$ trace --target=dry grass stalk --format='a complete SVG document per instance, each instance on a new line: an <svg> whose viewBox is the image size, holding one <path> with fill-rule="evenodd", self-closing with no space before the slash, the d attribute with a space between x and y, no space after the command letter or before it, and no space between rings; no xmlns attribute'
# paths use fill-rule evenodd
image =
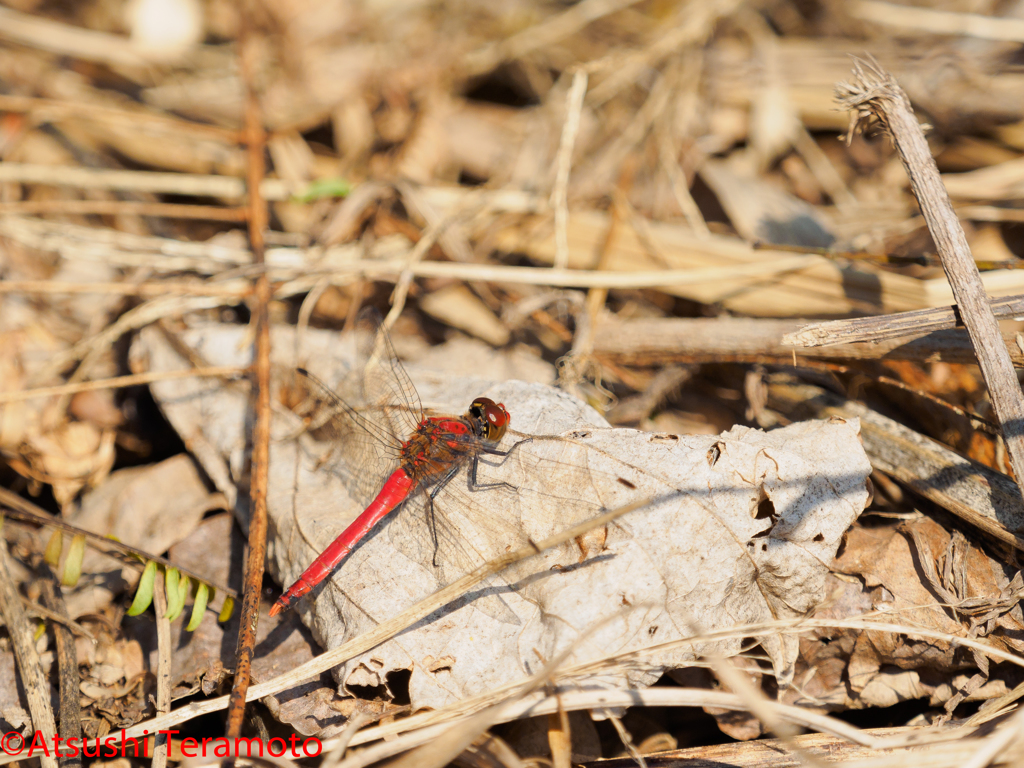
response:
<svg viewBox="0 0 1024 768"><path fill-rule="evenodd" d="M40 280L13 280L0 283L0 294L113 294L151 297L172 294L192 296L213 296L222 297L227 301L244 299L251 294L251 287L247 281L230 281L230 283L209 284L194 281L177 283L172 281L164 281L132 284L128 283L75 283Z"/></svg>
<svg viewBox="0 0 1024 768"><path fill-rule="evenodd" d="M239 38L241 52L240 67L245 89L245 141L247 146L248 238L255 267L261 270L255 281L252 311L254 324L254 360L250 401L254 417L251 433L246 435L250 450L248 544L241 609L241 621L235 653L235 670L226 717L225 736L231 740L241 736L245 720L245 710L256 643L256 632L259 620L268 531L267 499L269 479L271 407L270 322L269 306L272 296L270 280L263 268L265 264L265 235L269 215L266 202L260 195L260 186L266 175L265 153L268 140L263 127L262 108L255 82L256 49L251 22L243 16Z"/></svg>
<svg viewBox="0 0 1024 768"><path fill-rule="evenodd" d="M336 768L345 754L352 739L361 727L371 719L365 712L357 711L348 720L342 733L334 740L322 762L320 768Z"/></svg>
<svg viewBox="0 0 1024 768"><path fill-rule="evenodd" d="M1024 42L1024 22L1011 18L996 18L974 13L962 13L922 7L915 7L876 0L855 0L851 5L851 14L860 19L923 33L942 35L969 36L983 39L1016 42Z"/></svg>
<svg viewBox="0 0 1024 768"><path fill-rule="evenodd" d="M585 0L559 14L550 17L539 24L530 27L515 35L488 45L470 54L464 64L464 71L469 75L486 73L504 61L519 58L538 48L550 45L568 36L598 19L635 4L639 0Z"/></svg>
<svg viewBox="0 0 1024 768"><path fill-rule="evenodd" d="M158 715L165 714L171 711L172 664L173 652L170 622L167 617L167 602L164 573L157 573L153 598L153 604L156 617L157 639L157 672L156 711ZM167 735L157 734L154 741L152 768L165 768L170 745Z"/></svg>
<svg viewBox="0 0 1024 768"><path fill-rule="evenodd" d="M22 608L16 585L8 566L9 554L6 542L0 537L0 613L8 631L16 660L20 679L23 684L32 720L32 729L40 734L45 745L54 745L57 732L52 709L50 705L49 684L42 671L33 636L33 631ZM48 749L38 754L42 768L59 768L57 759ZM6 757L18 758L20 753L16 751Z"/></svg>
<svg viewBox="0 0 1024 768"><path fill-rule="evenodd" d="M77 167L26 164L6 162L0 165L0 182L14 182L94 189L136 191L197 197L210 197L237 200L245 197L246 189L243 179L225 176L100 169ZM264 179L259 188L264 199L274 201L287 200L303 191L304 185L299 187L277 179Z"/></svg>
<svg viewBox="0 0 1024 768"><path fill-rule="evenodd" d="M127 215L148 216L233 222L245 221L245 210L234 208L218 208L210 206L122 201L82 200L47 200L0 203L0 215L7 214Z"/></svg>
<svg viewBox="0 0 1024 768"><path fill-rule="evenodd" d="M970 340L962 328L910 336L893 337L880 342L868 341L832 344L811 348L789 346L789 339L822 328L825 324L801 326L800 321L721 317L717 318L685 318L643 319L626 321L604 318L598 323L594 352L624 362L643 364L671 361L711 361L724 358L732 360L777 357L780 361L796 359L861 360L881 359L971 364L977 361ZM1024 368L1024 354L1014 337L1006 335L1003 341L1014 363ZM856 321L833 321L837 323L852 323Z"/></svg>
<svg viewBox="0 0 1024 768"><path fill-rule="evenodd" d="M871 766L878 768L901 768L912 761L915 765L944 766L963 768L964 761L978 754L978 749L987 743L983 738L966 739L934 746L899 751L868 747L826 734L811 733L798 736L793 740L804 755L811 755L828 764ZM722 764L744 768L798 768L805 764L799 756L785 754L785 745L778 738L680 749L659 755L664 761L675 760L682 766L691 763ZM866 729L866 733L880 737L916 730L927 730L928 726L908 726L903 728ZM996 764L1011 764L1020 756L1015 754L999 760Z"/></svg>
<svg viewBox="0 0 1024 768"><path fill-rule="evenodd" d="M580 118L587 89L588 77L585 70L579 69L573 75L572 82L566 97L566 116L557 158L557 169L555 183L551 198L551 203L555 211L556 247L555 267L565 269L568 265L568 242L567 238L568 212L567 192L573 152L579 128Z"/></svg>
<svg viewBox="0 0 1024 768"><path fill-rule="evenodd" d="M101 103L72 101L67 99L41 98L9 94L0 94L0 110L17 113L29 113L38 121L57 120L62 118L102 120L128 127L138 128L141 120L144 129L151 130L158 128L165 134L193 134L198 137L217 140L234 146L240 139L238 131L181 119L161 112L139 108L112 107Z"/></svg>
<svg viewBox="0 0 1024 768"><path fill-rule="evenodd" d="M538 701L540 695L510 696L516 684L437 711L419 714L403 720L366 729L354 741L359 743L384 738L383 742L360 752L344 764L348 768L365 766L436 738L444 729L443 723L453 716L462 718L484 706L492 706L495 700L504 702L498 721L507 721L527 713L538 715L553 713L563 707L567 710L613 708L631 703L664 706L712 706L747 711L753 705L747 696L703 689L661 688L633 691L595 690L579 691L568 688ZM765 699L761 705L772 710L771 718L813 729L874 750L920 749L922 745L945 745L960 742L974 729L964 728L893 729L882 739L830 717L811 712L803 708L779 704ZM902 633L958 643L1019 666L1024 666L1024 660L972 639L926 629L909 624L876 621L867 616L842 620L797 619L711 632L676 643L686 644L712 638L760 634L766 631L805 632L816 628L841 627ZM583 674L601 664L626 664L632 656L646 653L640 651L615 656L560 671L557 681L570 683L576 675Z"/></svg>
<svg viewBox="0 0 1024 768"><path fill-rule="evenodd" d="M126 37L77 28L43 19L2 7L0 11L0 28L4 39L38 49L118 66L134 68L144 68L148 62L137 50L133 50Z"/></svg>
<svg viewBox="0 0 1024 768"><path fill-rule="evenodd" d="M971 337L990 396L1001 426L1014 473L1019 478L1024 478L1024 398L964 233L941 182L937 167L907 97L893 77L876 66L867 67L859 62L855 65L855 78L853 84L841 84L836 91L842 104L864 118L871 116L878 120L892 137L939 253L944 269L952 287L962 319Z"/></svg>
<svg viewBox="0 0 1024 768"><path fill-rule="evenodd" d="M69 618L65 601L56 575L50 569L42 579L42 597L57 620L53 623L58 669L59 691L59 733L63 743L67 744L69 739L81 740L82 734L80 691L80 678L74 638L67 625L74 624ZM63 768L79 768L82 764L82 756L78 754L64 757L61 761Z"/></svg>
<svg viewBox="0 0 1024 768"><path fill-rule="evenodd" d="M862 342L876 342L957 327L963 325L956 306L952 306L887 315L831 321L802 326L798 331L787 333L781 341L786 345L811 347ZM991 299L991 310L997 319L1008 319L1024 314L1024 296L1016 295Z"/></svg>
<svg viewBox="0 0 1024 768"><path fill-rule="evenodd" d="M89 391L134 386L169 379L196 377L233 377L245 372L245 369L229 366L198 368L186 371L149 372L129 375L108 379L42 388L0 393L0 404L41 397L64 396Z"/></svg>

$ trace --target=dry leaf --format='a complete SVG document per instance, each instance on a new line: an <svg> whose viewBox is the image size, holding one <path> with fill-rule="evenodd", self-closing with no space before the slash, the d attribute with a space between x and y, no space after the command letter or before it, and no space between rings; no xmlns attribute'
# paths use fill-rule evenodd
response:
<svg viewBox="0 0 1024 768"><path fill-rule="evenodd" d="M1010 570L971 545L956 557L955 540L932 519L924 517L897 525L866 527L858 523L847 534L843 551L832 567L846 576L830 578L827 603L813 613L816 619L845 619L883 610L893 621L948 633L954 637L984 637L986 642L1010 652L1020 652L1022 624L1018 598L1021 580L1012 583L1006 572ZM916 638L899 633L838 629L820 629L801 638L801 657L796 670L796 685L784 694L785 702L827 710L889 706L907 700L930 697L933 702L956 704L972 673L963 676L963 685L950 685L950 672L975 669L979 660L959 646L934 638ZM999 677L980 687L975 684L966 697L973 700L999 694L1016 683L1016 667L996 672ZM959 605L957 612L941 603Z"/></svg>
<svg viewBox="0 0 1024 768"><path fill-rule="evenodd" d="M701 166L700 175L714 192L738 233L747 241L818 248L828 248L836 239L830 230L830 226L819 209L795 197L783 189L761 179L738 171L721 161L707 161Z"/></svg>
<svg viewBox="0 0 1024 768"><path fill-rule="evenodd" d="M55 499L62 506L70 502L83 487L96 485L106 477L113 465L115 457L114 445L115 433L111 430L102 430L87 422L69 422L61 425L51 432L32 436L21 449L24 456L45 481L52 485Z"/></svg>
<svg viewBox="0 0 1024 768"><path fill-rule="evenodd" d="M83 497L80 507L70 520L73 524L104 535L113 535L123 542L155 554L163 553L174 543L189 535L208 511L225 505L224 496L209 492L193 461L187 455L181 454L154 465L123 469L114 473L101 485Z"/></svg>
<svg viewBox="0 0 1024 768"><path fill-rule="evenodd" d="M803 615L821 600L829 563L843 534L867 502L865 479L870 470L854 422L806 422L770 433L738 427L719 437L682 437L608 428L594 411L556 389L512 381L501 384L416 371L414 375L426 405L457 411L479 393L505 403L519 431L558 436L536 440L500 466L486 468L486 482L507 482L519 490L514 494L490 490L476 494L476 528L466 523L463 546L482 562L529 538L538 541L604 509L644 498L653 502L587 542L564 545L509 568L485 587L396 638L343 665L336 673L344 685L387 685L388 672L409 668L412 705L434 707L524 677L571 647L567 665L663 643L690 635L696 626L708 629ZM352 553L314 603L301 608L321 643L332 648L431 594L446 577L433 567L429 534L411 508L402 510ZM292 580L357 512L339 476L322 465L329 449L308 436L289 441L299 420L282 418L274 424L268 504L272 523L271 566ZM155 384L153 393L178 431L190 442L199 434L236 473L243 465L245 394L212 382L177 380ZM245 329L212 325L189 330L184 339L201 358L216 364L243 363L240 342ZM665 668L685 664L695 653L680 648L661 651L635 667L593 675L593 684L645 686L654 682ZM331 334L310 332L304 342L310 367L326 376L344 370L347 344ZM161 371L185 365L158 333L144 333L132 353ZM797 651L795 638L760 637L783 682L789 678ZM277 329L273 347L289 356L296 347L291 329ZM465 501L465 478L456 477L448 486ZM718 652L734 653L740 639L717 644ZM501 520L510 539L490 539ZM448 487L434 500L438 510L446 509Z"/></svg>

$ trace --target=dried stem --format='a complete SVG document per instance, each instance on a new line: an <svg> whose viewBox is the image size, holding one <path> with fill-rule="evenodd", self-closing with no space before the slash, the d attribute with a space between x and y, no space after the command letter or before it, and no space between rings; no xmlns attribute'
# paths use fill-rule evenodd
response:
<svg viewBox="0 0 1024 768"><path fill-rule="evenodd" d="M269 305L272 291L267 273L262 270L256 282L254 316L255 326L255 364L252 398L255 414L252 441L249 491L250 501L248 555L244 581L240 627L236 651L236 669L227 713L226 736L234 739L241 735L255 647L266 549L267 525L267 499L271 408L270 395L270 330ZM265 148L266 140L254 78L255 41L252 34L251 22L243 11L239 38L241 71L246 90L245 107L245 130L248 153L247 181L249 198L248 233L254 264L261 266L265 263L264 237L268 216L266 205L259 189L265 175Z"/></svg>
<svg viewBox="0 0 1024 768"><path fill-rule="evenodd" d="M175 295L223 297L226 302L245 298L252 292L248 285L243 289L226 285L210 284L194 281L167 281L140 283L80 283L40 280L6 280L0 284L0 294L14 293L55 294L117 294L149 297Z"/></svg>
<svg viewBox="0 0 1024 768"><path fill-rule="evenodd" d="M167 605L165 579L163 573L158 573L154 591L153 605L157 630L157 682L156 711L158 715L168 713L171 708L171 679L172 671L171 662L173 654L170 629L170 622L167 616ZM152 768L165 768L169 749L166 735L157 734L155 738Z"/></svg>
<svg viewBox="0 0 1024 768"><path fill-rule="evenodd" d="M956 305L950 306L868 317L823 322L807 325L784 336L780 343L796 346L812 347L863 342L875 342L964 326ZM997 319L1008 319L1024 314L1024 295L1015 295L991 299L991 309Z"/></svg>
<svg viewBox="0 0 1024 768"><path fill-rule="evenodd" d="M920 125L915 118L908 98L892 76L878 66L856 61L853 83L842 83L837 88L837 100L860 118L875 118L888 131L900 156L936 247L965 325L972 340L994 409L1001 426L1012 468L1016 477L1024 480L1024 397L964 233L944 187Z"/></svg>
<svg viewBox="0 0 1024 768"><path fill-rule="evenodd" d="M773 357L789 361L813 359L849 360L866 359L910 360L924 362L974 363L976 358L968 336L962 328L888 338L881 341L836 342L825 345L789 346L787 342L813 326L798 330L796 321L729 317L707 318L644 318L621 320L604 317L597 324L594 352L621 362L648 364L652 362L684 362L712 360L716 357ZM1015 364L1024 367L1024 354L1013 337L1004 337L1004 342Z"/></svg>
<svg viewBox="0 0 1024 768"><path fill-rule="evenodd" d="M8 563L9 555L5 541L0 536L0 613L6 625L31 714L33 729L40 734L46 744L55 744L56 729L49 694L49 684L40 666L40 660L34 644L33 633L23 610ZM49 751L38 754L41 768L58 768L58 761Z"/></svg>
<svg viewBox="0 0 1024 768"><path fill-rule="evenodd" d="M67 744L69 739L80 740L82 735L80 692L80 678L73 634L64 623L71 623L58 580L53 572L48 570L42 581L42 597L50 611L62 619L51 623L55 639L59 686L59 731L62 743ZM79 768L82 764L81 753L62 756L60 762L64 768Z"/></svg>
<svg viewBox="0 0 1024 768"><path fill-rule="evenodd" d="M557 172L551 200L555 213L556 245L555 268L564 268L568 266L569 254L567 230L568 224L568 211L567 192L573 151L580 124L580 119L587 88L588 76L584 69L578 69L573 76L571 85L566 98L566 114L557 157Z"/></svg>
<svg viewBox="0 0 1024 768"><path fill-rule="evenodd" d="M42 397L63 396L82 392L133 386L174 379L198 377L229 377L244 373L246 369L233 366L199 368L179 371L155 371L65 385L0 393L0 404Z"/></svg>

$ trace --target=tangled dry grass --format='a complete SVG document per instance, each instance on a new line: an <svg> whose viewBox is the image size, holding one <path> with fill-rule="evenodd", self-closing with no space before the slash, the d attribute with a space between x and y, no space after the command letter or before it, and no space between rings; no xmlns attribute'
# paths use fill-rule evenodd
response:
<svg viewBox="0 0 1024 768"><path fill-rule="evenodd" d="M157 387L187 376L214 390L263 392L255 422L284 406L250 368L203 357L183 341L201 324L252 326L246 344L268 344L270 326L338 331L367 303L385 309L402 356L456 374L550 381L593 406L614 424L659 433L715 435L740 423L770 429L806 418L859 419L876 495L834 557L824 599L803 618L690 634L685 643L789 634L800 638L793 685L781 688L756 642L729 660L709 656L644 690L589 690L574 683L597 668L627 668L643 659L616 651L585 669L550 660L519 683L434 711L410 712L407 679L340 688L327 672L446 604L469 584L399 614L359 639L323 652L295 615L259 620L249 696L260 736L291 730L328 739L328 764L365 765L401 754L410 765L565 765L616 756L632 762L704 759L743 764L831 761L978 766L1019 760L1023 653L1019 553L1024 547L1014 402L1022 341L1024 126L1023 21L1015 4L690 0L539 2L137 0L72 3L9 0L0 12L0 475L7 551L0 558L1 729L138 735L171 725L193 735L220 735L221 724L197 717L227 708L228 689L246 676L235 654L241 611L218 623L225 597L261 587L231 515L257 521L266 453L221 453L208 434L172 426ZM1006 364L989 363L963 297L951 288L946 246L890 126L851 130L851 56L867 57L899 83L922 124L965 246L975 293L998 299L987 339ZM151 592L158 614L126 615L143 568L133 554L215 588L208 606L169 620L164 589ZM176 374L151 365L147 333L174 346L191 367ZM125 546L86 545L78 530L119 537ZM60 689L55 719L49 688Z"/></svg>

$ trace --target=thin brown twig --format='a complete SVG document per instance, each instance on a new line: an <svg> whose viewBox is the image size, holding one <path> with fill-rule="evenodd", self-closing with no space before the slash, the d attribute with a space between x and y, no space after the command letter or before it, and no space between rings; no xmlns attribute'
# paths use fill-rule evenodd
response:
<svg viewBox="0 0 1024 768"><path fill-rule="evenodd" d="M248 369L235 366L220 366L174 371L154 371L99 380L9 392L0 392L0 404L36 398L67 395L82 392L133 386L160 381L197 377L227 377L245 373Z"/></svg>
<svg viewBox="0 0 1024 768"><path fill-rule="evenodd" d="M255 326L255 361L252 392L255 420L253 428L249 491L250 501L248 555L244 580L240 627L236 649L236 669L227 713L225 733L228 738L237 738L241 735L255 649L266 547L267 527L267 501L271 406L270 399L270 333L269 304L272 292L268 275L263 270L256 280L254 316ZM247 182L249 198L248 233L254 264L261 266L265 263L264 235L269 213L259 188L265 177L265 151L266 141L258 95L255 89L253 59L256 53L251 19L247 18L248 9L243 9L239 38L241 75L245 86L245 133L248 153Z"/></svg>
<svg viewBox="0 0 1024 768"><path fill-rule="evenodd" d="M5 280L0 283L0 294L10 293L59 294L118 294L149 297L173 295L206 296L221 296L227 299L242 299L252 294L251 286L244 289L190 281L186 282L176 281L137 283L77 283L58 281L36 280Z"/></svg>
<svg viewBox="0 0 1024 768"><path fill-rule="evenodd" d="M170 132L192 134L235 144L241 139L238 131L209 124L190 121L166 114L135 109L125 109L102 105L92 102L44 98L0 93L0 112L30 113L38 119L52 119L84 117L94 121L103 120L138 127L140 123L165 128Z"/></svg>
<svg viewBox="0 0 1024 768"><path fill-rule="evenodd" d="M0 203L0 214L132 215L234 222L245 221L246 211L242 208L227 208L212 206L168 203L110 200L30 200Z"/></svg>

